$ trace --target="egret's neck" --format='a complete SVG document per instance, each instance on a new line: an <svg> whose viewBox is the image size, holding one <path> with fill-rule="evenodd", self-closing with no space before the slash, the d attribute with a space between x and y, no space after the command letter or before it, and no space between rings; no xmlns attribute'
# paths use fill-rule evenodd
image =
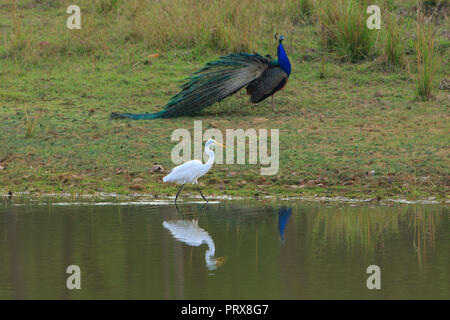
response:
<svg viewBox="0 0 450 320"><path fill-rule="evenodd" d="M216 259L214 259L215 250L215 246L213 241L212 238L208 237L210 238L205 239L208 246L208 248L205 253L205 261L208 268L208 269L212 270L216 269Z"/></svg>
<svg viewBox="0 0 450 320"><path fill-rule="evenodd" d="M206 252L205 256L209 256L210 257L214 256L215 252L215 245L211 237L209 235L208 237L204 239L204 240L208 246L208 250Z"/></svg>
<svg viewBox="0 0 450 320"><path fill-rule="evenodd" d="M206 148L205 146L205 153L208 154L209 158L207 162L206 162L204 166L207 171L211 168L213 164L215 159L215 155L214 151L210 150L208 145Z"/></svg>

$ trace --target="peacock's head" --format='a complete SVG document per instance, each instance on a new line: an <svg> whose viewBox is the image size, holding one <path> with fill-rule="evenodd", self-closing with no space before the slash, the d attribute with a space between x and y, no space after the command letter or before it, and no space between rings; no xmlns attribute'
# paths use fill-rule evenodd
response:
<svg viewBox="0 0 450 320"><path fill-rule="evenodd" d="M279 41L280 44L284 39L284 36L282 35L278 36L278 33L277 33L274 35L275 39L275 40Z"/></svg>

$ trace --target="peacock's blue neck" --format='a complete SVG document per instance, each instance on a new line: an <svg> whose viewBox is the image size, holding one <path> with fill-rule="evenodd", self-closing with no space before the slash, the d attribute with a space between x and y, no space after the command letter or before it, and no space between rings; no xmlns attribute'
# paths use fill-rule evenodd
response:
<svg viewBox="0 0 450 320"><path fill-rule="evenodd" d="M279 45L277 50L278 62L279 66L285 71L288 76L290 75L291 71L291 65L286 53L282 44L282 41L279 41Z"/></svg>

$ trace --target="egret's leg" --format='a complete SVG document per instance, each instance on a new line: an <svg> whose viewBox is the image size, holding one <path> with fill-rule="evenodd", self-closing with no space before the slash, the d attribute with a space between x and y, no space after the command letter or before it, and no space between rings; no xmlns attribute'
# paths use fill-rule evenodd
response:
<svg viewBox="0 0 450 320"><path fill-rule="evenodd" d="M182 217L182 215L180 211L176 202L175 203L175 207L178 214Z"/></svg>
<svg viewBox="0 0 450 320"><path fill-rule="evenodd" d="M208 203L208 201L203 194L200 188L198 188L199 191L203 199Z"/></svg>
<svg viewBox="0 0 450 320"><path fill-rule="evenodd" d="M177 197L178 199L179 194L181 191L184 185L185 184L182 184L176 195L175 202L176 204L177 201Z"/></svg>
<svg viewBox="0 0 450 320"><path fill-rule="evenodd" d="M272 95L272 111L275 112L276 112L276 109L274 101L274 95Z"/></svg>

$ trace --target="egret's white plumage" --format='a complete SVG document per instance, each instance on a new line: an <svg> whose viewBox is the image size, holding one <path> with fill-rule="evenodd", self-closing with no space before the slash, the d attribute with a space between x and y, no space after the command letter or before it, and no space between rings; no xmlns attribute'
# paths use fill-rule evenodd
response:
<svg viewBox="0 0 450 320"><path fill-rule="evenodd" d="M198 160L192 160L178 166L173 169L168 175L163 178L163 182L174 182L181 185L181 186L176 196L175 203L181 190L186 183L198 184L198 179L202 176L206 174L211 168L214 162L215 156L214 151L209 149L210 145L213 144L223 147L221 144L210 138L205 145L205 153L209 155L208 161L204 164ZM203 198L207 201L201 192L199 188L201 194Z"/></svg>
<svg viewBox="0 0 450 320"><path fill-rule="evenodd" d="M214 152L213 157L211 163L203 165L201 161L197 160L192 160L185 163L176 167L171 171L169 175L168 175L163 178L163 182L174 182L178 184L182 184L191 183L196 184L198 183L197 179L207 173L212 166L212 162L214 161ZM212 157L208 161L209 163Z"/></svg>
<svg viewBox="0 0 450 320"><path fill-rule="evenodd" d="M172 221L163 221L163 227L170 231L174 238L181 242L185 243L190 246L194 246L197 247L205 243L208 247L208 249L205 253L205 261L207 266L209 270L213 270L222 265L225 260L224 258L214 258L215 252L215 247L214 242L208 232L198 226L198 220L176 220Z"/></svg>

